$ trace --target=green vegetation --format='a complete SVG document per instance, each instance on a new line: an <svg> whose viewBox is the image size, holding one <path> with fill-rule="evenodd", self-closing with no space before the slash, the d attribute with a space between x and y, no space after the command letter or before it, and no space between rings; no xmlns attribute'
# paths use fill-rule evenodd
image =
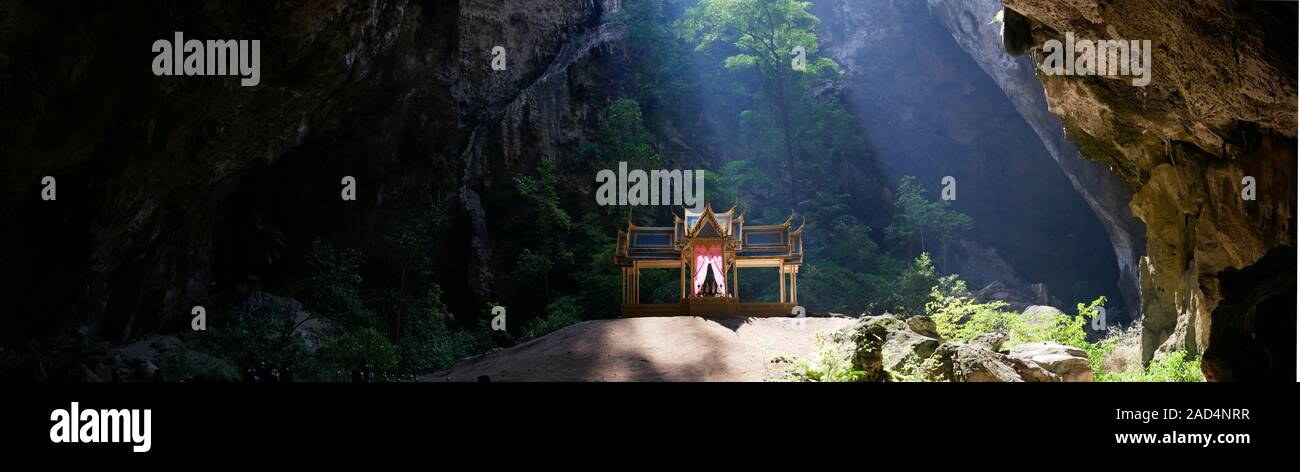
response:
<svg viewBox="0 0 1300 472"><path fill-rule="evenodd" d="M1003 311L1005 304L1001 302L981 303L971 298L960 280L948 278L949 285L935 285L927 309L930 317L935 321L938 332L947 341L966 342L983 333L998 332L1007 334L1006 347L1032 342L1051 342L1080 348L1088 354L1095 381L1142 382L1204 381L1199 360L1181 351L1169 354L1160 354L1144 369L1139 362L1129 361L1120 363L1120 370L1116 371L1113 366L1120 344L1137 335L1139 330L1113 330L1110 336L1095 342L1088 341L1086 329L1090 320L1099 314L1099 308L1107 302L1104 296L1086 304L1078 303L1075 317L1059 313L1028 319L1020 313Z"/></svg>
<svg viewBox="0 0 1300 472"><path fill-rule="evenodd" d="M563 297L551 303L547 308L547 313L545 317L532 319L525 325L523 339L527 340L539 337L564 327L583 321L580 308L573 297Z"/></svg>
<svg viewBox="0 0 1300 472"><path fill-rule="evenodd" d="M300 294L301 305L284 298L266 297L259 305L246 310L235 309L229 316L212 320L210 329L197 335L199 351L179 356L167 370L175 380L199 377L227 381L250 369L272 366L282 371L291 370L297 380L331 380L339 376L347 379L351 370L369 366L379 379L394 380L451 367L453 363L497 345L486 330L454 328L434 276L432 256L446 220L437 209L418 213L388 235L383 248L370 258L357 249L341 248L319 241L312 246ZM373 275L373 281L362 278L363 271Z"/></svg>
<svg viewBox="0 0 1300 472"><path fill-rule="evenodd" d="M850 354L837 343L830 342L823 333L818 332L817 337L817 351L809 360L799 359L793 359L791 369L790 380L808 382L855 382L866 376L866 372L855 370L851 361ZM783 357L776 360L787 360Z"/></svg>
<svg viewBox="0 0 1300 472"><path fill-rule="evenodd" d="M892 208L875 194L866 195L861 181L844 181L837 176L846 171L872 175L874 166L856 120L836 96L817 93L842 75L836 63L821 54L815 30L819 20L810 11L810 3L788 0L762 1L628 0L617 18L629 26L630 94L606 105L597 138L580 146L578 161L595 169L607 169L626 161L630 168L706 168L707 197L718 207L738 201L749 222L783 222L793 209L799 216L795 224L807 224L804 240L807 255L800 279L800 294L810 312L923 314L930 288L937 281L935 261L907 246L915 243L942 251L950 239L971 226L969 218L948 208L947 202L926 200L923 187L908 177L898 185L902 203ZM628 219L638 224L664 224L672 219L669 208L658 207L608 207L584 218L572 231L598 229L605 237L567 237L566 247L576 259L592 253L591 265L574 259L569 281L560 261L551 268L546 286L576 286L578 291L612 279L611 296L617 296L617 276L600 245L613 241L609 236ZM775 298L776 278L745 271L741 281L751 299ZM676 279L651 272L643 279L642 298L676 297ZM616 310L616 300L570 291L586 314L603 317ZM866 221L892 211L897 214L888 231L872 228ZM525 258L551 254L535 247L555 247L546 243L533 246ZM540 273L544 266L521 260L518 267ZM551 297L534 297L545 307ZM703 148L718 155L700 156ZM538 238L555 237L556 230Z"/></svg>
<svg viewBox="0 0 1300 472"><path fill-rule="evenodd" d="M1019 313L1002 311L1007 305L1000 301L981 303L974 299L966 288L964 282L954 277L945 278L945 284L937 285L932 288L931 299L926 306L927 315L935 322L938 333L944 340L955 342L968 342L980 334L996 332L1006 333L1014 331L1019 317Z"/></svg>
<svg viewBox="0 0 1300 472"><path fill-rule="evenodd" d="M977 302L966 289L963 282L951 276L942 283L934 287L931 293L931 301L926 305L928 314L935 322L938 332L946 341L967 342L981 334L995 332L1005 333L1008 337L1005 346L1009 347L1029 342L1049 342L1072 346L1087 350L1093 347L1087 340L1086 327L1089 321L1099 313L1097 309L1105 303L1106 297L1100 297L1088 304L1078 304L1078 314L1071 316L1060 313L1044 314L1040 316L1027 317L1019 313L1001 310L1007 305L998 301L986 303Z"/></svg>
<svg viewBox="0 0 1300 472"><path fill-rule="evenodd" d="M900 240L906 243L908 257L912 256L914 247L919 246L921 252L927 251L927 235L931 243L939 243L943 255L947 254L947 244L956 233L973 228L973 222L969 216L949 209L951 201L942 199L931 201L924 196L925 189L911 176L905 176L901 179L896 193L894 222L885 231L887 240Z"/></svg>
<svg viewBox="0 0 1300 472"><path fill-rule="evenodd" d="M810 3L791 0L627 0L616 19L628 25L626 95L604 105L596 132L587 141L551 156L539 156L505 189L517 204L499 224L513 228L509 239L495 243L497 285L510 287L505 303L513 307L546 307L534 314L512 308L507 333L487 329L488 307L455 320L444 305L435 274L434 251L447 244L448 215L440 208L414 211L369 252L317 242L298 292L301 307L270 303L220 321L228 326L200 336L205 349L226 364L180 366L213 377L227 376L264 362L290 367L303 378L327 379L362 364L400 376L446 369L459 359L497 347L532 339L587 319L612 317L618 312L619 274L612 264L614 231L628 223L665 225L674 209L662 207L593 207L588 190L566 178L628 163L629 168L705 168L708 198L720 206L739 201L748 221L774 224L797 212L796 225L805 224L805 263L800 278L800 294L810 311L933 317L943 338L963 342L986 332L1006 332L1010 343L1054 341L1088 350L1099 380L1144 380L1188 378L1197 360L1173 356L1159 358L1150 368L1111 374L1119 340L1088 341L1084 328L1104 299L1079 307L1078 314L1026 321L1000 303L979 303L956 275L942 276L950 243L975 224L943 199L931 199L916 178L904 176L890 196L882 198L871 155L853 116L834 94L823 94L842 73L834 61L822 56ZM862 377L834 344L821 338L817 357L795 363L796 378L816 381L853 380ZM647 271L641 289L644 299L669 302L677 296L677 278L669 272ZM745 272L741 281L752 300L776 293L775 276ZM183 362L206 359L201 352Z"/></svg>
<svg viewBox="0 0 1300 472"><path fill-rule="evenodd" d="M1159 353L1151 361L1145 370L1138 367L1126 371L1113 373L1109 372L1104 372L1095 376L1095 380L1099 381L1122 382L1204 382L1205 378L1202 372L1199 358L1191 357L1184 351L1177 351L1172 353Z"/></svg>
<svg viewBox="0 0 1300 472"><path fill-rule="evenodd" d="M800 201L798 193L796 138L800 133L796 123L801 117L796 109L804 105L801 98L812 80L840 74L838 66L828 58L814 56L819 46L815 32L819 19L807 11L810 3L791 0L703 0L689 9L678 25L679 34L700 53L721 50L727 70L755 71L762 91L755 96L767 105L767 111L747 110L742 118L770 126L754 126L749 129L775 131L783 159L788 192L786 202L792 206ZM800 50L803 55L803 64L793 66Z"/></svg>
<svg viewBox="0 0 1300 472"><path fill-rule="evenodd" d="M240 380L240 370L233 364L225 359L213 357L205 353L183 347L179 352L167 360L161 367L166 381L172 382L197 380L217 382L228 382Z"/></svg>
<svg viewBox="0 0 1300 472"><path fill-rule="evenodd" d="M218 329L209 329L201 334L202 345L211 353L237 366L239 372L251 368L257 368L263 364L289 367L298 372L315 370L319 367L310 353L307 337L294 333L294 308L280 300L273 299L231 323Z"/></svg>
<svg viewBox="0 0 1300 472"><path fill-rule="evenodd" d="M1001 333L1008 336L1002 347L1010 348L1023 343L1048 342L1080 348L1087 353L1095 382L1197 382L1205 380L1198 360L1181 351L1158 355L1144 368L1136 358L1137 336L1141 329L1111 329L1110 335L1098 341L1089 341L1086 328L1091 320L1100 314L1100 309L1105 303L1105 297L1077 305L1077 314L1070 316L1053 310L1024 314L1002 310L1007 306L1001 302L982 303L973 299L962 281L955 276L940 277L931 288L926 311L943 341L966 343L985 333ZM853 346L848 343L832 343L818 332L818 351L808 359L779 358L775 360L791 363L790 379L797 381L861 381L868 373L855 371L852 364ZM936 357L923 358L912 356L899 367L885 367L891 381L928 381L928 373L939 367ZM893 366L895 362L888 352L882 352L884 366ZM881 323L898 323L897 319L885 318ZM883 342L879 335L873 335L876 340Z"/></svg>

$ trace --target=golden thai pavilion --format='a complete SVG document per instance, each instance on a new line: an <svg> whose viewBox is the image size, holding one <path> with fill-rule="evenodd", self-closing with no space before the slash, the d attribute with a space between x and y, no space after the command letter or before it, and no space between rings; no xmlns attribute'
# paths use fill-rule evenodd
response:
<svg viewBox="0 0 1300 472"><path fill-rule="evenodd" d="M662 316L790 316L798 301L797 276L803 261L802 225L792 230L794 214L780 225L745 226L744 215L734 215L735 207L723 213L715 213L707 201L702 211L685 210L684 216L675 215L672 227L641 227L629 222L626 231L618 231L614 258L622 273L621 317ZM746 303L740 301L738 270L749 268L776 268L779 278L779 301L775 303ZM640 303L640 275L644 269L675 269L679 271L680 298L677 303L656 304Z"/></svg>

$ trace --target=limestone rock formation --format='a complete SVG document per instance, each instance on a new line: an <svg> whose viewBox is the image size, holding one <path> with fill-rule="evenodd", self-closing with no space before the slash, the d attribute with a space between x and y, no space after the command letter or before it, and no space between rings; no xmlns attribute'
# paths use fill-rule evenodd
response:
<svg viewBox="0 0 1300 472"><path fill-rule="evenodd" d="M832 341L845 345L844 352L850 352L854 369L865 372L864 381L887 381L901 379L966 382L998 381L1003 382L1029 382L1092 381L1092 370L1086 353L1079 349L1052 343L1029 343L1013 347L1009 353L999 352L1007 336L1000 333L988 333L977 337L969 343L944 342L934 330L934 322L923 316L901 319L893 315L861 317L852 325L833 334Z"/></svg>
<svg viewBox="0 0 1300 472"><path fill-rule="evenodd" d="M860 317L853 325L835 332L831 337L832 341L849 347L853 369L864 373L862 381L885 381L889 379L889 375L885 368L885 345L893 333L907 329L906 322L892 315Z"/></svg>
<svg viewBox="0 0 1300 472"><path fill-rule="evenodd" d="M1036 306L1045 306L1050 309L1052 304L1058 305L1062 302L1052 297L1043 284L1030 284L1023 290L1010 287L1000 281L994 281L973 294L977 300L986 302L999 301L1007 304L1007 308L1013 310L1023 310Z"/></svg>
<svg viewBox="0 0 1300 472"><path fill-rule="evenodd" d="M969 344L957 343L944 343L934 353L932 361L922 368L926 378L938 381L976 382L1045 382L1060 381L1059 377L1036 364Z"/></svg>
<svg viewBox="0 0 1300 472"><path fill-rule="evenodd" d="M1040 75L1051 111L1063 119L1069 138L1079 146L1084 156L1107 166L1134 191L1130 208L1147 226L1147 255L1140 262L1144 323L1142 355L1148 361L1156 351L1180 350L1224 356L1205 364L1207 378L1214 380L1255 369L1243 358L1233 360L1232 350L1278 351L1285 341L1236 335L1217 337L1222 324L1235 327L1226 331L1255 332L1245 325L1274 325L1273 317L1296 318L1294 304L1265 313L1238 309L1251 303L1236 296L1260 301L1294 288L1258 279L1265 292L1223 291L1225 271L1245 270L1260 262L1273 247L1295 247L1297 101L1295 47L1297 36L1295 4L1222 0L1187 2L1103 2L1096 0L1004 0L1005 5L1031 20L1034 47L1049 39L1062 39L1068 31L1078 38L1149 40L1153 43L1151 82L1146 87L1133 86L1128 77ZM1255 200L1243 198L1244 176L1255 179ZM1236 308L1218 310L1225 303Z"/></svg>
<svg viewBox="0 0 1300 472"><path fill-rule="evenodd" d="M316 238L349 242L360 248L379 247L389 227L420 208L447 208L455 228L441 258L445 301L459 312L497 298L503 284L491 234L510 223L503 218L515 176L544 156L563 160L567 148L592 133L606 102L621 92L608 76L625 28L609 17L619 9L618 1L390 2L337 1L266 4L256 15L215 2L145 2L114 9L40 3L0 4L0 139L6 172L0 177L0 226L0 259L5 267L0 294L21 315L4 319L7 335L37 337L84 328L116 343L185 326L192 305L236 303L249 293L283 288L302 276L305 252ZM183 30L187 38L261 39L261 84L247 88L216 78L152 76L149 43ZM41 202L38 185L46 174L58 177L58 201ZM345 174L358 180L356 202L340 202L338 183ZM492 69L492 48L505 48L506 68Z"/></svg>
<svg viewBox="0 0 1300 472"><path fill-rule="evenodd" d="M1047 98L1035 74L1035 64L1032 56L1011 54L1004 50L1009 29L1015 37L1013 42L1032 41L1026 19L1017 13L1002 14L1003 7L999 0L930 0L928 4L931 12L941 19L956 42L1003 91L1033 130L1079 194L1087 203L1104 226L1112 247L1120 275L1119 288L1125 305L1134 317L1140 313L1141 301L1138 264L1144 252L1144 227L1133 217L1128 205L1132 192L1118 176L1108 170L1105 165L1085 159L1063 130L1061 119L1049 112Z"/></svg>
<svg viewBox="0 0 1300 472"><path fill-rule="evenodd" d="M1008 355L1013 358L1033 363L1058 376L1064 381L1081 382L1090 382L1093 378L1093 374L1087 353L1081 349L1055 343L1036 342L1020 344L1012 347Z"/></svg>
<svg viewBox="0 0 1300 472"><path fill-rule="evenodd" d="M971 340L970 344L974 346L979 347L996 352L1000 352L1007 338L1007 337L1004 333L987 333L976 336Z"/></svg>

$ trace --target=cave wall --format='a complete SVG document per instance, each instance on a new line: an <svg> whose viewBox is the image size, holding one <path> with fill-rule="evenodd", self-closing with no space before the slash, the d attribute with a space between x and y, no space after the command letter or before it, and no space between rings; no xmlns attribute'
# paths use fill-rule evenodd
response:
<svg viewBox="0 0 1300 472"><path fill-rule="evenodd" d="M1118 286L1125 306L1129 308L1129 320L1141 317L1141 292L1138 262L1145 253L1145 228L1134 218L1127 205L1133 194L1121 179L1100 163L1085 159L1065 134L1060 118L1050 113L1042 86L1035 75L1035 65L1029 56L1014 57L1004 51L1003 22L997 19L1003 8L999 0L930 0L928 9L940 19L958 44L1003 91L1019 113L1032 128L1075 189L1096 215L1104 227L1115 255L1119 277Z"/></svg>
<svg viewBox="0 0 1300 472"><path fill-rule="evenodd" d="M1220 273L1248 269L1275 248L1295 246L1296 138L1296 8L1293 3L1220 0L1188 2L1003 0L1006 6L1030 19L1033 47L1071 31L1079 38L1152 40L1152 79L1146 87L1133 87L1127 77L1040 75L1051 111L1062 118L1069 137L1089 159L1105 164L1128 185L1134 194L1129 208L1147 227L1147 255L1140 262L1144 320L1142 355L1148 361L1156 352L1182 349L1208 355L1216 350L1216 324L1238 324L1230 314L1241 310L1216 311L1224 297ZM1243 176L1253 176L1257 182L1257 200L1241 198ZM1294 299L1283 308L1270 310L1266 317L1296 317ZM1205 371L1211 380L1231 377L1207 360Z"/></svg>
<svg viewBox="0 0 1300 472"><path fill-rule="evenodd" d="M921 2L870 2L831 0L813 3L814 12L822 19L818 34L826 52L844 68L843 95L862 127L874 159L895 186L901 175L913 175L937 198L942 176L955 176L958 192L952 208L971 215L976 225L956 246L949 265L935 252L941 269L961 274L977 291L992 281L1027 295L1035 293L1034 284L1045 283L1050 296L1036 297L1028 303L1070 306L1106 294L1116 322L1123 322L1136 312L1126 308L1138 302L1133 243L1142 237L1130 229L1126 208L1101 190L1107 176L1073 154L1063 136L1052 136L1050 114L1026 112L1034 108L1033 92L1042 104L1041 86L1019 61L989 60L1003 56L999 39L995 51L986 51L984 41L998 29L986 25L988 18L953 32L952 15L969 15L963 8L1000 9L1000 5L954 3L931 6Z"/></svg>
<svg viewBox="0 0 1300 472"><path fill-rule="evenodd" d="M562 159L568 146L583 138L616 87L603 73L617 63L621 28L604 20L619 3L583 0L373 2L321 0L301 2L6 2L0 5L0 150L0 225L10 229L0 234L0 297L10 302L3 320L5 338L20 339L73 330L118 341L187 324L190 306L249 291L286 290L302 267L301 256L316 237L355 247L375 246L400 214L440 202L455 210L455 240L442 249L440 276L452 307L473 311L500 294L493 274L501 269L490 234L511 202L503 189L542 154ZM261 39L261 84L239 88L237 79L214 77L155 77L150 70L153 40L183 31L188 39ZM240 247L288 253L270 263L240 261ZM338 198L343 174L358 178L358 201L344 203ZM40 201L41 176L57 177L58 200ZM507 70L490 69L492 46L507 48Z"/></svg>

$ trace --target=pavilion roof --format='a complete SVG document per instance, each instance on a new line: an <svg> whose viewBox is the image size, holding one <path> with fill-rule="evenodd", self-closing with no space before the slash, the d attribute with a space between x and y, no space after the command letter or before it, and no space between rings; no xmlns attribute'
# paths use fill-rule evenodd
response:
<svg viewBox="0 0 1300 472"><path fill-rule="evenodd" d="M802 240L803 225L793 229L794 212L783 224L745 226L744 215L735 215L735 206L725 212L715 212L708 202L699 212L684 208L683 216L674 215L674 226L638 226L628 221L626 230L617 231L615 258L616 265L628 265L637 260L659 260L680 258L682 250L686 249L694 238L721 238L736 250L737 258L747 258L780 259L787 263L798 264L802 262L803 251Z"/></svg>

